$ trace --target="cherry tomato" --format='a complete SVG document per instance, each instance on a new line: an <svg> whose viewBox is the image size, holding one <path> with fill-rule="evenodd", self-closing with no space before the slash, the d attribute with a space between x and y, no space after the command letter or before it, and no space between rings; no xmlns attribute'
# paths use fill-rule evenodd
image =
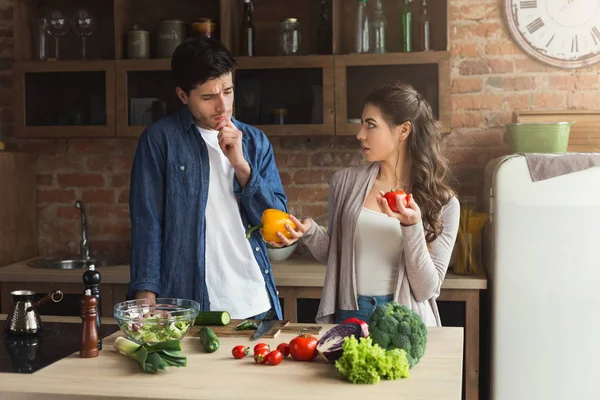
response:
<svg viewBox="0 0 600 400"><path fill-rule="evenodd" d="M257 350L254 355L254 359L257 364L265 364L267 361L268 356L270 352L268 349L264 348Z"/></svg>
<svg viewBox="0 0 600 400"><path fill-rule="evenodd" d="M283 358L286 358L290 353L289 349L289 345L286 343L282 343L277 346L277 350L282 353Z"/></svg>
<svg viewBox="0 0 600 400"><path fill-rule="evenodd" d="M258 350L262 349L266 349L270 351L270 346L268 344L264 343L259 343L257 344L256 344L253 350L254 352L254 354L256 354Z"/></svg>
<svg viewBox="0 0 600 400"><path fill-rule="evenodd" d="M232 350L232 354L234 358L239 359L240 359L246 356L249 352L249 347L244 347L246 346L238 345L240 346L235 346Z"/></svg>
<svg viewBox="0 0 600 400"><path fill-rule="evenodd" d="M317 338L311 335L305 334L301 334L290 341L289 345L289 349L290 353L294 359L301 361L309 361L314 359L317 355L316 347L318 342Z"/></svg>
<svg viewBox="0 0 600 400"><path fill-rule="evenodd" d="M278 365L282 360L282 354L279 350L276 350L272 351L268 354L267 359L268 364L273 365Z"/></svg>

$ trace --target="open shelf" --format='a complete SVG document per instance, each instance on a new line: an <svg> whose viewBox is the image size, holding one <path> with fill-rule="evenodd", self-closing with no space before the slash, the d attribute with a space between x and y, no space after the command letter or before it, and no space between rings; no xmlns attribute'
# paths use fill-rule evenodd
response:
<svg viewBox="0 0 600 400"><path fill-rule="evenodd" d="M211 18L217 22L216 38L220 39L220 0L176 0L172 1L154 0L114 0L115 4L115 14L116 18L115 27L116 36L115 51L117 59L128 59L126 48L127 32L135 25L150 32L150 58L157 58L157 43L160 39L158 33L160 20L178 20L186 22L185 37L179 39L180 41L194 35L190 23L199 18ZM173 30L170 35L174 34Z"/></svg>
<svg viewBox="0 0 600 400"><path fill-rule="evenodd" d="M186 37L195 35L190 24L198 18L210 18L216 22L216 36L235 54L239 54L240 30L243 7L243 0L177 0L170 2L155 0L47 0L16 2L14 6L15 39L15 133L19 136L67 137L114 136L138 136L150 120L131 119L132 99L146 99L145 114L152 113L148 108L152 98L166 103L155 106L155 114L165 107L168 113L180 108L170 72L170 58L155 58L158 26L162 19L176 19L186 22ZM273 136L354 134L357 127L347 121L355 117L357 104L368 89L385 78L401 79L414 85L432 104L443 125L445 131L449 131L451 110L450 91L450 54L448 50L448 0L428 0L431 23L431 51L400 52L398 36L401 0L382 0L388 24L388 52L384 54L352 54L357 0L254 0L253 20L256 30L256 57L237 57L238 67L234 75L236 86L236 108L242 121L256 125L266 133ZM60 39L61 60L56 61L36 61L35 17L46 13L49 8L58 8L69 18L78 7L86 8L99 18L98 29L87 39L88 60L80 60L81 40L71 30ZM61 121L66 96L70 96L67 85L75 84L94 98L94 104L103 102L103 117L70 118L71 124L35 126L27 115L38 115L38 120L44 120L35 96L46 86L56 93L57 101L50 107ZM301 55L279 56L280 20L291 17L298 19L302 36ZM128 59L126 47L127 33L135 25L150 32L150 59ZM262 82L263 96L259 110L247 120L243 115L249 111L239 109L241 100L254 92L252 79ZM288 110L284 125L273 124L267 109L275 107L282 102ZM417 23L422 1L414 0L412 4L413 18ZM47 54L53 51L53 37L47 37ZM372 9L376 1L370 0L367 5ZM103 84L92 87L88 80ZM90 121L82 125L72 123L84 120ZM140 108L139 100L133 108Z"/></svg>
<svg viewBox="0 0 600 400"><path fill-rule="evenodd" d="M254 8L252 16L256 37L256 56L274 56L279 55L279 43L280 21L286 18L294 18L298 20L301 34L300 55L331 54L332 41L331 36L331 22L328 32L319 34L319 25L321 21L321 0L252 0ZM235 55L240 55L241 31L243 12L243 1L233 2L232 13L232 21L231 30L233 39L231 48ZM328 11L332 9L331 0L327 0L326 5ZM319 38L327 38L323 41ZM331 18L331 11L328 16Z"/></svg>
<svg viewBox="0 0 600 400"><path fill-rule="evenodd" d="M356 17L358 6L358 1L339 0L334 2L334 46L337 54L349 54L354 52ZM430 42L431 50L438 51L448 51L448 0L427 0L428 12L431 18L430 29ZM383 0L383 9L387 22L388 29L386 39L387 53L401 52L402 35L400 19L403 0ZM422 0L413 0L410 4L409 8L412 13L413 30L411 30L413 51L419 51L418 40L418 23L421 10ZM375 0L370 0L367 4L368 14L371 19L375 6Z"/></svg>
<svg viewBox="0 0 600 400"><path fill-rule="evenodd" d="M90 60L115 58L114 43L114 23L113 0L87 0L83 2L79 0L47 0L43 1L14 1L15 45L15 60L38 60L39 49L44 47L42 42L38 40L39 36L38 31L39 25L38 18L46 15L51 10L58 10L63 15L65 24L71 25L71 21L76 10L82 8L90 12L96 21L96 30L87 38L86 51L86 58ZM59 60L82 60L82 40L75 32L70 28L59 39ZM55 57L55 38L46 35L45 42L45 53L50 57Z"/></svg>
<svg viewBox="0 0 600 400"><path fill-rule="evenodd" d="M15 98L17 106L15 108L15 127L17 136L28 137L90 137L114 135L115 74L113 61L91 61L81 65L81 61L59 61L57 62L16 62L15 67Z"/></svg>
<svg viewBox="0 0 600 400"><path fill-rule="evenodd" d="M442 124L442 132L449 132L451 115L450 78L450 69L449 54L446 52L418 53L416 58L406 57L406 53L394 54L385 54L370 58L369 55L350 55L336 57L336 81L343 84L336 84L336 135L355 135L360 128L353 120L360 119L365 99L369 92L379 85L389 80L401 80L411 85L428 100L431 106L435 117L439 119ZM427 62L419 63L414 62L419 60ZM431 62L437 58L437 62Z"/></svg>

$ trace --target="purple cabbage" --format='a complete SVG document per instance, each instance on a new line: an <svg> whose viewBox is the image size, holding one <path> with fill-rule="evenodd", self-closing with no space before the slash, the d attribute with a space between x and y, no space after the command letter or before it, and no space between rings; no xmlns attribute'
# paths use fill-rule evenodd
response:
<svg viewBox="0 0 600 400"><path fill-rule="evenodd" d="M329 362L334 362L342 356L343 351L342 346L346 337L354 336L357 340L362 337L364 337L364 333L360 324L356 323L344 323L346 324L337 325L325 333L318 342L316 349L319 355Z"/></svg>

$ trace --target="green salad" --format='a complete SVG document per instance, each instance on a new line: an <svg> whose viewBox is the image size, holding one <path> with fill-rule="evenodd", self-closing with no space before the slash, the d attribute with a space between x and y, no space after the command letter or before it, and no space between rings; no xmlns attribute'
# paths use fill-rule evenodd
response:
<svg viewBox="0 0 600 400"><path fill-rule="evenodd" d="M193 319L184 319L173 321L168 312L156 312L142 314L142 318L137 318L122 325L121 328L128 337L133 340L140 343L157 343L169 340L181 340L193 324Z"/></svg>

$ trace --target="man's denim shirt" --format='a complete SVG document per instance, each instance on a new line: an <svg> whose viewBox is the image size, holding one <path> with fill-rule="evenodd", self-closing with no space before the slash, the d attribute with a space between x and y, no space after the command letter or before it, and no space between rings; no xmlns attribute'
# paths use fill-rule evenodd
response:
<svg viewBox="0 0 600 400"><path fill-rule="evenodd" d="M206 144L196 128L190 110L186 106L182 111L158 121L144 131L139 140L132 167L130 191L130 208L132 232L129 296L133 297L137 291L151 291L162 297L171 297L197 300L203 311L211 310L205 279L205 236L207 231L205 216L209 184L209 158ZM233 123L242 133L243 153L251 168L251 178L243 189L235 177L232 183L242 221L245 227L261 224L262 211L271 208L287 211L287 201L275 162L272 146L262 131L233 119ZM279 319L283 317L265 243L256 230L249 240L264 279L272 303Z"/></svg>

